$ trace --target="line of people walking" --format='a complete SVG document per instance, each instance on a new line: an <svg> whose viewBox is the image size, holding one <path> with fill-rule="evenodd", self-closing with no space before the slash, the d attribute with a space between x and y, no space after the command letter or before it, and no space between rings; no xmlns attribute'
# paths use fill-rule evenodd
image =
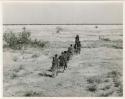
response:
<svg viewBox="0 0 125 99"><path fill-rule="evenodd" d="M64 72L66 70L68 62L70 61L68 60L72 60L71 59L74 54L80 54L81 48L81 43L79 39L79 35L76 35L75 40L75 44L74 45L72 44L69 46L67 51L65 51L61 52L61 55L54 54L56 55L53 57L51 70L52 72L52 77L56 77L61 69L64 70L61 72Z"/></svg>

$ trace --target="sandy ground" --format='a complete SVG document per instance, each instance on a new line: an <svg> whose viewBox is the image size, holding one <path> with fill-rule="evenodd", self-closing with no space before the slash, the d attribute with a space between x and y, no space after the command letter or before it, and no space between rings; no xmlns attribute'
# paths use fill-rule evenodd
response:
<svg viewBox="0 0 125 99"><path fill-rule="evenodd" d="M76 96L80 97L95 96L99 97L110 96L122 96L122 77L123 71L122 73L123 68L122 59L123 61L122 52L123 50L120 48L116 48L111 45L117 45L121 46L122 42L118 40L112 41L88 40L82 41L82 49L80 54L78 55L74 55L70 61L69 60L68 67L63 74L60 72L56 78L52 78L51 76L51 72L47 70L49 70L51 66L52 57L55 53L60 54L62 50L63 51L68 49L67 48L71 42L68 43L68 41L64 42L55 42L55 41L49 44L48 47L41 49L29 47L24 49L25 50L14 50L5 48L4 51L4 65L3 70L4 74L4 96L39 96L37 97L42 96L46 97L50 96L55 97L53 96L60 97L76 97Z"/></svg>

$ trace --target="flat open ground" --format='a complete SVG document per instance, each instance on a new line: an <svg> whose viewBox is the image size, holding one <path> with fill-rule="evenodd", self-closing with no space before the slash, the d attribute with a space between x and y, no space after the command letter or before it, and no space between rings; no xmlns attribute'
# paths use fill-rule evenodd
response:
<svg viewBox="0 0 125 99"><path fill-rule="evenodd" d="M56 33L56 25L48 26L29 25L25 28L30 31L31 31L31 35L32 39L36 38L44 41L48 41L46 48L39 48L27 47L22 50L13 50L9 48L4 48L3 57L4 62L3 66L4 86L3 90L4 92L4 96L43 96L47 97L48 96L65 97L72 96L70 97L77 96L83 97L90 96L95 96L99 97L108 96L122 96L122 93L123 61L122 37L123 37L122 29L122 25L99 25L98 28L95 28L95 25L68 25L70 26L65 25L59 26L63 29L59 32L61 33ZM74 44L74 39L76 34L79 34L82 46L81 54L73 56L71 60L69 61L68 66L64 73L60 73L56 78L50 78L51 72L47 70L51 68L52 56L57 53L58 54L67 49L70 44ZM23 26L17 25L13 26L4 26L4 32L11 31L17 32L21 31ZM99 35L103 39L99 39Z"/></svg>

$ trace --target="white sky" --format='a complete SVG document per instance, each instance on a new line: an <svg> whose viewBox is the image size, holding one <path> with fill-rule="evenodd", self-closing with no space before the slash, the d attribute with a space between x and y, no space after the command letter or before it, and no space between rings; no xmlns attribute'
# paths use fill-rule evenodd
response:
<svg viewBox="0 0 125 99"><path fill-rule="evenodd" d="M122 3L4 3L3 6L3 23L6 24L122 24L123 18L123 8Z"/></svg>

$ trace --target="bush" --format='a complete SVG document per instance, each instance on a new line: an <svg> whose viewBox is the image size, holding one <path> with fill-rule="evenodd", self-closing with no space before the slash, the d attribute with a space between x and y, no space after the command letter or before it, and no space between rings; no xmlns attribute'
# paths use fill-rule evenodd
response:
<svg viewBox="0 0 125 99"><path fill-rule="evenodd" d="M101 83L101 79L100 78L92 77L93 78L88 78L87 81L88 84L92 84L97 83L97 84Z"/></svg>
<svg viewBox="0 0 125 99"><path fill-rule="evenodd" d="M118 76L118 72L114 70L113 70L107 74L107 77L109 77L113 78Z"/></svg>
<svg viewBox="0 0 125 99"><path fill-rule="evenodd" d="M95 28L98 28L98 26L95 26Z"/></svg>
<svg viewBox="0 0 125 99"><path fill-rule="evenodd" d="M10 76L11 79L16 79L14 78L18 77L16 73L12 73Z"/></svg>
<svg viewBox="0 0 125 99"><path fill-rule="evenodd" d="M30 32L24 30L23 32L17 33L9 32L11 33L4 33L3 38L4 42L5 40L3 47L7 47L8 46L13 49L21 49L24 45L28 44L32 44L30 45L36 47L41 47L41 48L45 47L45 46L48 42L37 40L38 39L33 40L30 38L31 34Z"/></svg>
<svg viewBox="0 0 125 99"><path fill-rule="evenodd" d="M24 32L26 31L22 32L19 34L19 43L24 44L26 44L30 42L30 38L31 34L30 32Z"/></svg>
<svg viewBox="0 0 125 99"><path fill-rule="evenodd" d="M97 86L95 85L89 85L87 88L87 90L91 92L95 92L97 90Z"/></svg>
<svg viewBox="0 0 125 99"><path fill-rule="evenodd" d="M36 97L40 96L40 93L35 92L31 91L27 92L24 94L24 96L29 97L35 97L38 96Z"/></svg>
<svg viewBox="0 0 125 99"><path fill-rule="evenodd" d="M89 84L94 83L94 79L89 78L88 80L87 78L87 81Z"/></svg>
<svg viewBox="0 0 125 99"><path fill-rule="evenodd" d="M14 48L15 48L15 47L17 44L18 38L17 40L16 34L15 34L11 32L12 33L4 33L3 38L5 42L6 42L9 47Z"/></svg>
<svg viewBox="0 0 125 99"><path fill-rule="evenodd" d="M61 30L62 32L62 28L58 26L56 28L56 33L60 33Z"/></svg>
<svg viewBox="0 0 125 99"><path fill-rule="evenodd" d="M108 38L103 38L100 40L107 41L112 41Z"/></svg>
<svg viewBox="0 0 125 99"><path fill-rule="evenodd" d="M123 46L116 45L112 45L113 48L118 49L123 49Z"/></svg>
<svg viewBox="0 0 125 99"><path fill-rule="evenodd" d="M35 39L36 40L31 40L30 42L32 46L37 47L41 47L42 48L46 46L47 42L43 41L42 41Z"/></svg>
<svg viewBox="0 0 125 99"><path fill-rule="evenodd" d="M3 38L3 39L10 48L15 49L21 49L22 48L24 44L28 44L30 40L30 32L22 31L24 32L18 33L20 34L14 33L10 32L12 33L4 33ZM4 46L5 46L5 45L4 44Z"/></svg>

